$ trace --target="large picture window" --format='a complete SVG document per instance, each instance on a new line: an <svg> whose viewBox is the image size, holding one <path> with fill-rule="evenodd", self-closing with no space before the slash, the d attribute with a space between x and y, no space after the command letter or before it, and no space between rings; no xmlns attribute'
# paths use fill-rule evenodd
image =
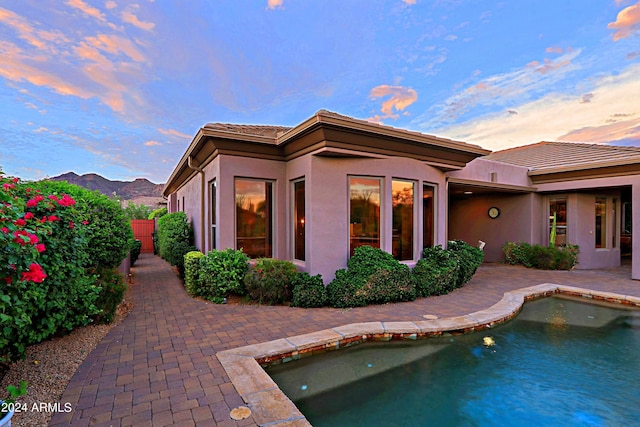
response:
<svg viewBox="0 0 640 427"><path fill-rule="evenodd" d="M392 180L392 201L393 223L392 228L393 232L392 247L392 255L399 260L412 260L414 257L414 200L415 186L413 182L400 180Z"/></svg>
<svg viewBox="0 0 640 427"><path fill-rule="evenodd" d="M350 211L350 254L353 255L354 251L357 247L366 245L379 248L380 246L380 211L381 179L377 178L359 177L349 177Z"/></svg>
<svg viewBox="0 0 640 427"><path fill-rule="evenodd" d="M294 221L293 227L294 235L294 258L303 261L305 260L305 186L305 180L301 180L293 182L293 199L294 211L293 215Z"/></svg>
<svg viewBox="0 0 640 427"><path fill-rule="evenodd" d="M435 212L434 207L435 187L432 185L424 183L423 188L423 248L432 247L434 246L434 236L435 232L434 227L434 222Z"/></svg>
<svg viewBox="0 0 640 427"><path fill-rule="evenodd" d="M236 218L236 249L242 248L245 253L252 258L265 257L272 257L273 233L273 182L245 179L236 179L235 184Z"/></svg>

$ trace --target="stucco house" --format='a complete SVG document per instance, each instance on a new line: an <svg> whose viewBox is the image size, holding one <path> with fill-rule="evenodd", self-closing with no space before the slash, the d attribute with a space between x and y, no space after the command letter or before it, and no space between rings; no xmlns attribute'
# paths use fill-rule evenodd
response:
<svg viewBox="0 0 640 427"><path fill-rule="evenodd" d="M475 245L480 240L485 242L486 261L495 262L502 260L501 246L508 241L549 244L550 218L556 212L558 236L556 244L571 243L580 245L579 268L602 268L619 266L623 256L633 256L632 277L640 280L640 239L632 237L631 229L640 227L640 213L634 214L630 205L640 202L640 148L601 145L546 142L492 153L478 146L368 122L322 110L295 127L219 124L207 124L199 130L169 178L163 193L168 199L169 212L184 211L193 223L198 248L204 252L214 249L241 248L252 257L270 257L292 260L300 270L332 279L336 270L345 267L350 254L360 245L378 246L409 266L416 263L423 248L459 238Z"/></svg>

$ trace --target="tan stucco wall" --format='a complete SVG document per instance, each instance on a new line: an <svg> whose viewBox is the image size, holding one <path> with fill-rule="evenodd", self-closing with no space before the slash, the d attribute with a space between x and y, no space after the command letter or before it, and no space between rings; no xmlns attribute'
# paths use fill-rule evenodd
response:
<svg viewBox="0 0 640 427"><path fill-rule="evenodd" d="M524 167L507 164L488 160L481 158L476 158L467 164L467 166L461 170L449 172L447 176L461 179L485 182L491 182L492 172L496 179L495 183L525 187L531 186L531 181L527 175L528 169Z"/></svg>
<svg viewBox="0 0 640 427"><path fill-rule="evenodd" d="M381 248L388 252L392 251L391 190L392 178L416 181L416 208L414 218L414 261L419 259L422 247L422 184L427 183L435 185L437 189L436 197L435 244L446 244L446 193L444 173L419 161L403 158L373 159L349 159L311 156L311 172L307 189L307 207L310 218L307 234L308 268L314 274L321 273L326 283L332 279L337 269L345 267L349 256L349 176L353 175L378 177L383 178L383 190L381 196ZM411 266L414 262L406 262Z"/></svg>
<svg viewBox="0 0 640 427"><path fill-rule="evenodd" d="M451 200L449 212L449 240L459 239L476 246L479 240L485 241L485 262L499 262L504 260L502 246L507 242L531 242L538 241L540 236L539 227L533 227L540 215L535 215L539 211L540 201L537 195L528 193L513 195L505 194L479 195L463 199ZM491 219L488 214L489 207L498 207L501 212L499 218Z"/></svg>

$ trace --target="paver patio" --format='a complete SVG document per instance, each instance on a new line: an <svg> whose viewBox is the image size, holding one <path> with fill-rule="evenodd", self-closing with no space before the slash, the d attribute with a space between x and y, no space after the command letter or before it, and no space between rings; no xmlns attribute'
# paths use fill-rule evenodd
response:
<svg viewBox="0 0 640 427"><path fill-rule="evenodd" d="M553 283L612 292L640 297L640 281L630 280L630 265L611 270L541 271L509 266L488 264L482 265L470 283L447 295L422 299L412 302L348 309L305 309L280 306L217 305L190 298L168 264L157 256L142 253L135 266L134 302L135 307L131 314L112 330L89 355L75 374L61 399L62 403L70 402L75 409L70 413L56 413L52 419L50 426L143 426L188 425L249 426L256 425L253 418L234 422L229 416L231 409L244 404L215 355L220 351L358 322L424 320L424 314L446 317L463 315L487 308L498 302L506 291L544 283Z"/></svg>

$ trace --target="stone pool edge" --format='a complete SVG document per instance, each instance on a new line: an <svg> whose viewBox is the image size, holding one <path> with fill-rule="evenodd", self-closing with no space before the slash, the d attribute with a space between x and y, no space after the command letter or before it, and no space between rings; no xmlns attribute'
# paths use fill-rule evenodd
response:
<svg viewBox="0 0 640 427"><path fill-rule="evenodd" d="M640 307L640 297L597 291L582 288L547 283L507 292L499 302L486 309L462 316L430 320L386 322L382 321L355 323L310 333L222 351L216 354L231 382L252 412L253 417L258 425L297 426L307 426L311 425L290 399L279 388L261 366L282 363L330 350L334 350L369 341L411 340L446 335L459 335L489 329L495 325L508 321L517 315L526 301L559 294Z"/></svg>

